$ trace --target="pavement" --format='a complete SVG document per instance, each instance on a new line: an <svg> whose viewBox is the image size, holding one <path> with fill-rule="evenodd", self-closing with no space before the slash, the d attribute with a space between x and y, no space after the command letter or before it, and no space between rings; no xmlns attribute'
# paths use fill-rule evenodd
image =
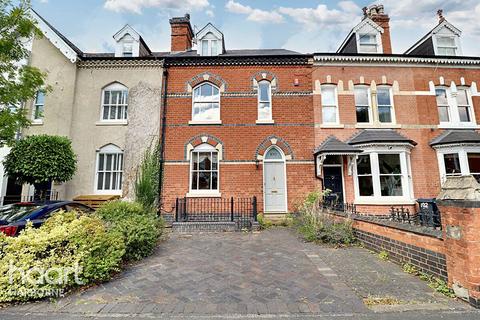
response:
<svg viewBox="0 0 480 320"><path fill-rule="evenodd" d="M121 319L141 318L153 319L391 319L480 319L480 312L461 301L449 298L435 292L423 281L402 271L400 267L390 262L381 260L375 255L362 248L348 248L338 249L303 242L293 231L286 228L273 228L262 232L182 235L172 234L161 244L152 256L130 266L110 282L79 292L75 292L51 302L45 301L0 309L0 319L16 319L23 317L38 319Z"/></svg>

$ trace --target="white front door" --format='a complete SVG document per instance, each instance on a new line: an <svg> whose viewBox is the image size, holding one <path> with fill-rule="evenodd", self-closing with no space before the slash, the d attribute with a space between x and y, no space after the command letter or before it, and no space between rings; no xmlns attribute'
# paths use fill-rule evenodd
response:
<svg viewBox="0 0 480 320"><path fill-rule="evenodd" d="M267 156L264 161L264 211L268 213L274 213L276 212L283 213L287 212L287 197L286 190L285 161L282 153L280 160L279 150L275 148L270 150L273 152L267 152ZM269 159L268 155L275 156L276 159Z"/></svg>

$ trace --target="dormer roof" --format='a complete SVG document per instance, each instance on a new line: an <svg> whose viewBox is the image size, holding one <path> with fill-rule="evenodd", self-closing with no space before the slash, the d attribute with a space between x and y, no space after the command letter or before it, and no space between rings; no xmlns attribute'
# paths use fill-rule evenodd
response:
<svg viewBox="0 0 480 320"><path fill-rule="evenodd" d="M221 51L216 54L222 54L226 52L225 48L224 35L222 32L211 23L210 22L201 29L196 33L195 38L196 44L197 42L198 53L202 55L202 45L201 41L207 37L207 35L212 34L214 38L215 37L217 41L220 41L221 45Z"/></svg>
<svg viewBox="0 0 480 320"><path fill-rule="evenodd" d="M455 37L459 51L457 55L461 55L461 51L459 39L460 39L462 33L460 29L457 28L445 19L443 17L438 24L418 41L407 50L406 50L405 54L410 55L421 55L430 56L441 55L437 53L436 46L436 42L435 35L439 35L445 33L444 31L447 31L447 34L450 34Z"/></svg>
<svg viewBox="0 0 480 320"><path fill-rule="evenodd" d="M113 37L116 42L115 57L120 57L124 56L124 42L132 42L132 57L138 57L151 55L151 51L141 36L134 28L127 24L117 32Z"/></svg>
<svg viewBox="0 0 480 320"><path fill-rule="evenodd" d="M381 35L384 31L384 29L368 17L364 17L361 22L354 27L352 29L347 36L337 51L337 53L359 53L357 38L358 40L357 33L370 29L369 33L375 33L380 43Z"/></svg>

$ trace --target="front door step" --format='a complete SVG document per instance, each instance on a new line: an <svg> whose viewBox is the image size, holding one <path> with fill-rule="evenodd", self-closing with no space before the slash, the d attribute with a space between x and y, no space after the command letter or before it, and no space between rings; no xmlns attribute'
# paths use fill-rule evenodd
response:
<svg viewBox="0 0 480 320"><path fill-rule="evenodd" d="M178 233L208 232L230 232L241 231L238 227L238 223L229 221L227 222L173 222L172 227L172 231ZM252 230L258 230L259 226L258 222L252 222Z"/></svg>

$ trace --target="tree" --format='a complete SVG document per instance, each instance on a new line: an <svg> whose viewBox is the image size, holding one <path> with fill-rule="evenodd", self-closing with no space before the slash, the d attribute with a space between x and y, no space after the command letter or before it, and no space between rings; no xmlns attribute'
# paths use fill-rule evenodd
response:
<svg viewBox="0 0 480 320"><path fill-rule="evenodd" d="M153 147L148 148L145 152L142 162L138 167L135 183L135 201L143 205L147 209L155 209L159 192L160 177L159 146L154 140L153 143Z"/></svg>
<svg viewBox="0 0 480 320"><path fill-rule="evenodd" d="M0 0L0 146L5 144L10 145L14 142L16 134L22 128L27 127L30 123L26 115L24 108L19 107L26 101L35 97L36 93L42 89L49 89L44 87L45 85L46 74L42 72L37 68L27 65L24 63L29 57L29 51L26 44L36 36L41 36L41 32L36 26L30 15L30 0Z"/></svg>
<svg viewBox="0 0 480 320"><path fill-rule="evenodd" d="M53 181L60 182L65 182L70 180L76 172L76 156L71 146L71 142L68 138L59 136L39 135L33 135L25 138L14 143L10 153L5 157L4 165L8 176L16 178L17 182L31 184L35 186L37 192L45 193L43 192L49 188L44 185Z"/></svg>

